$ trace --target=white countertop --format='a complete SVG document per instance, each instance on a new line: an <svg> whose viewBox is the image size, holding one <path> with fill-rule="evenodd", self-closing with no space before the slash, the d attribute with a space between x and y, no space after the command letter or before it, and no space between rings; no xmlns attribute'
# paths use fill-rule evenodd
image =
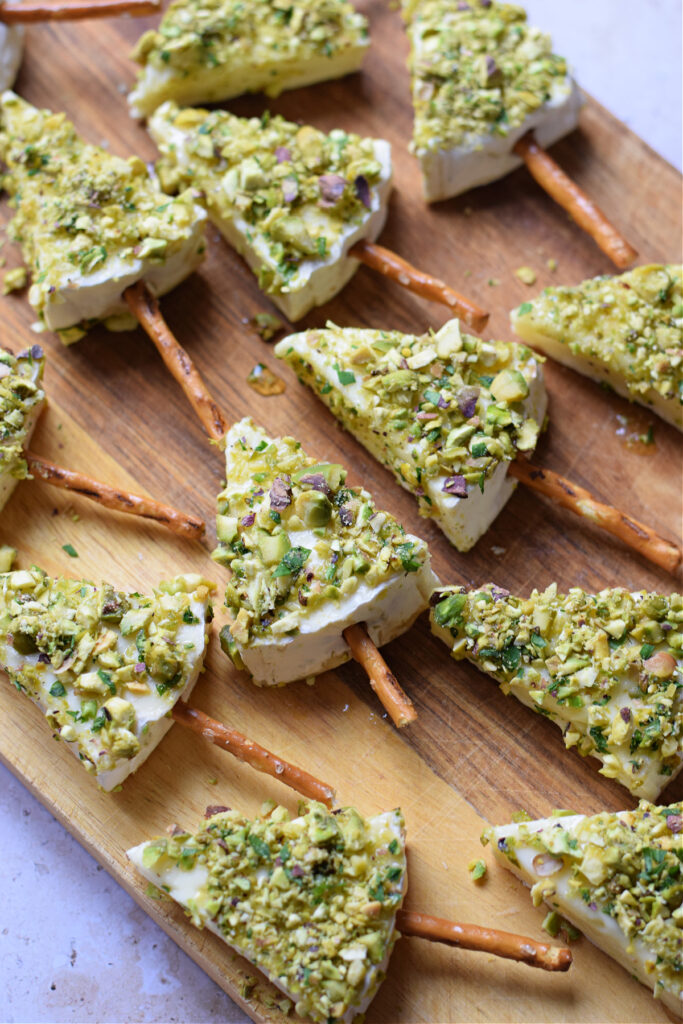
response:
<svg viewBox="0 0 683 1024"><path fill-rule="evenodd" d="M0 1003L5 1024L111 1021L182 1022L234 1024L248 1020L226 995L138 908L134 902L5 769L0 766L0 863L4 864L3 911L0 932ZM579 83L677 167L681 168L681 3L673 0L525 0L532 20L553 34L556 51L570 55Z"/></svg>

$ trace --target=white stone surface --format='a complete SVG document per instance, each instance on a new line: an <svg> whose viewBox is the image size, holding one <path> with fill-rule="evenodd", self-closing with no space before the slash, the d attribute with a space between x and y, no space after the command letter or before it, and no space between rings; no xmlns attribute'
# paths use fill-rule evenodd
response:
<svg viewBox="0 0 683 1024"><path fill-rule="evenodd" d="M0 1004L5 1024L130 1021L240 1024L247 1019L224 994L147 916L6 770L0 766L0 859L4 873L2 920L0 924ZM532 19L553 34L556 50L569 56L581 84L673 164L681 167L681 0L525 0Z"/></svg>

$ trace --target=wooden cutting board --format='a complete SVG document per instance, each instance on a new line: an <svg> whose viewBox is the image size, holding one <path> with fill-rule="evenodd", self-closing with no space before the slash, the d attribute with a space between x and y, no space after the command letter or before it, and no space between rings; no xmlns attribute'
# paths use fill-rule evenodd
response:
<svg viewBox="0 0 683 1024"><path fill-rule="evenodd" d="M563 746L558 729L499 693L495 684L467 665L452 663L424 619L384 652L420 711L418 723L400 735L386 722L361 672L351 664L309 686L301 683L268 693L233 671L214 638L194 703L335 785L340 799L371 813L400 804L406 814L410 849L410 907L541 936L542 911L533 910L527 892L506 873L492 867L483 886L470 882L466 864L482 852L478 839L485 820L501 823L522 806L537 817L558 805L589 812L633 805L627 793ZM459 555L431 522L418 517L414 503L276 359L247 323L255 313L270 308L250 273L210 227L209 258L197 274L164 300L166 318L192 354L229 418L251 414L274 432L296 434L317 458L340 461L411 529L430 541L435 569L444 581L480 583L490 580L522 593L548 584L673 589L681 583L632 555L610 539L520 489L472 553ZM406 147L411 125L405 42L397 15L379 0L368 1L374 47L363 75L291 93L268 104L273 111L328 129L337 126L391 139L397 185L382 242L471 296L492 312L488 336L509 337L507 311L549 283L571 283L612 270L606 259L521 170L496 184L429 209L421 202L418 170ZM226 803L253 812L269 796L295 808L292 793L175 727L147 763L117 795L102 794L61 744L51 742L43 717L4 680L0 685L0 758L189 954L257 1021L278 1021L270 989L214 938L194 930L176 907L150 899L122 855L126 847L163 830L172 821L195 825L207 804ZM48 392L53 402L36 433L35 450L113 483L137 488L210 519L224 470L143 332L116 334L96 330L69 350L46 334ZM667 1015L642 987L583 940L575 945L575 966L562 977L409 939L398 943L385 984L369 1012L368 1021L663 1021ZM680 434L560 366L547 365L551 423L536 458L678 540L681 534ZM33 482L21 483L2 516L0 539L21 549L19 564L143 589L181 571L200 571L224 585L225 572L207 559L212 543L191 545ZM142 128L129 118L123 94L133 75L126 53L146 24L125 21L32 28L17 88L32 103L66 109L86 138L153 159L155 150ZM554 148L560 162L619 224L645 261L680 259L680 175L590 98L579 130ZM418 331L443 324L446 313L361 269L342 295L303 322L312 327L326 321ZM24 295L0 302L4 344L17 349L35 340ZM265 399L247 387L246 376L261 361L287 380L285 394ZM655 442L642 453L625 445L619 432L644 434L652 422ZM267 106L260 96L229 104L237 113L259 113ZM512 273L524 264L537 270L538 282L528 289ZM19 264L18 252L6 245L7 267ZM79 552L77 561L61 550L68 542ZM664 797L681 798L680 781Z"/></svg>

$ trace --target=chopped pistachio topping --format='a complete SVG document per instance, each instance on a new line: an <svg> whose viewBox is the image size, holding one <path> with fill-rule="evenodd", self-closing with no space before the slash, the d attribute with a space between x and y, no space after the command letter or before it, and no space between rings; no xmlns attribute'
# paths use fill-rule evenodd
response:
<svg viewBox="0 0 683 1024"><path fill-rule="evenodd" d="M432 628L451 646L454 659L468 658L499 681L504 693L510 692L563 727L566 747L575 746L580 754L594 756L602 762L601 774L618 780L636 794L655 796L681 768L683 757L683 594L631 593L620 587L589 595L577 587L559 595L555 584L525 600L490 584L470 592L456 586L436 592L432 612Z"/></svg>
<svg viewBox="0 0 683 1024"><path fill-rule="evenodd" d="M182 833L148 842L142 849L142 866L162 882L167 871L192 871L205 879L194 896L184 902L193 922L200 927L207 924L272 978L296 1001L296 1014L306 1019L332 1024L373 995L379 985L398 932L394 930L395 915L402 902L406 883L406 865L402 817L400 810L365 821L353 807L331 813L320 803L301 804L300 815L292 821L285 807L275 807L263 820L248 820L237 811L207 807L208 820L196 834Z"/></svg>
<svg viewBox="0 0 683 1024"><path fill-rule="evenodd" d="M531 451L536 445L540 426L526 414L524 402L529 396L529 382L538 367L527 347L496 341L486 342L477 337L461 333L458 321L450 321L439 331L417 336L398 332L328 327L283 339L274 350L292 366L299 378L316 392L338 418L418 498L421 515L432 515L432 500L427 492L428 483L439 478L444 493L466 498L468 486L483 486L501 462L514 459L518 451ZM310 352L315 354L315 367L310 360Z"/></svg>
<svg viewBox="0 0 683 1024"><path fill-rule="evenodd" d="M566 95L572 90L566 61L552 52L550 37L528 24L525 11L520 6L486 0L403 0L403 10L411 38L410 65L415 116L414 145L417 151L455 147L491 135L505 136L541 107L559 95Z"/></svg>
<svg viewBox="0 0 683 1024"><path fill-rule="evenodd" d="M320 58L333 58L343 52L367 45L367 19L344 0L297 0L296 5L278 0L175 0L166 10L158 29L143 33L131 57L141 65L186 78L216 69L218 74L227 65L247 65L253 69L263 67L264 79L256 88L264 87L269 96L277 95L282 87L278 79L282 66L301 65ZM230 92L237 95L239 88Z"/></svg>
<svg viewBox="0 0 683 1024"><path fill-rule="evenodd" d="M7 475L22 480L29 474L23 451L29 430L45 398L42 382L44 366L44 356L41 348L36 345L16 357L0 347L0 477Z"/></svg>
<svg viewBox="0 0 683 1024"><path fill-rule="evenodd" d="M28 300L42 315L58 289L77 286L78 282L122 275L122 264L130 266L140 259L160 266L186 245L193 232L198 215L190 192L173 199L159 191L142 160L136 157L125 160L84 142L63 114L35 108L12 93L3 94L0 113L0 155L7 168L2 182L16 211L9 229L11 238L21 245L24 259L33 276Z"/></svg>
<svg viewBox="0 0 683 1024"><path fill-rule="evenodd" d="M345 486L346 472L341 465L316 463L292 437L272 438L249 420L242 420L228 434L226 451L227 485L218 498L217 533L219 544L212 557L231 568L233 575L226 591L226 604L236 621L221 635L225 646L239 667L238 647L268 636L294 636L311 610L345 600L356 591L361 582L373 587L394 577L420 571L429 557L426 543L407 536L402 526L387 512L377 510L367 490Z"/></svg>
<svg viewBox="0 0 683 1024"><path fill-rule="evenodd" d="M676 399L683 404L683 268L680 264L643 266L619 276L603 276L587 280L576 287L548 287L535 301L522 304L512 315L514 329L524 339L533 342L533 335L544 335L567 347L572 354L599 364L622 378L631 397L637 401L644 401L653 390L664 399Z"/></svg>
<svg viewBox="0 0 683 1024"><path fill-rule="evenodd" d="M95 775L112 770L119 760L135 758L144 743L144 728L152 703L159 719L174 705L204 649L206 605L212 586L197 576L181 576L160 585L153 597L118 592L108 584L95 585L86 581L49 577L40 569L0 574L0 663L17 688L39 703L59 737L75 744L85 769Z"/></svg>
<svg viewBox="0 0 683 1024"><path fill-rule="evenodd" d="M182 110L168 102L155 114L150 127L163 155L158 167L161 182L169 192L192 186L199 190L210 217L220 225L234 225L244 234L260 259L259 286L268 293L284 293L301 286L301 267L328 262L333 258L336 244L349 227L363 224L377 204L376 187L384 171L375 154L375 140L337 130L326 134L310 126L294 124L281 117L240 118L227 112L187 108Z"/></svg>
<svg viewBox="0 0 683 1024"><path fill-rule="evenodd" d="M637 810L616 814L607 812L580 819L567 828L560 819L540 829L536 822L521 826L515 833L500 840L497 847L515 864L518 849L529 847L538 851L538 858L544 858L544 877L533 886L532 893L536 905L546 898L551 903L559 879L568 879L568 896L587 905L587 910L605 915L617 925L631 951L634 942L642 943L646 950L647 969L653 976L655 996L665 991L680 995L683 970L683 939L681 933L683 906L683 803L660 807L641 801Z"/></svg>

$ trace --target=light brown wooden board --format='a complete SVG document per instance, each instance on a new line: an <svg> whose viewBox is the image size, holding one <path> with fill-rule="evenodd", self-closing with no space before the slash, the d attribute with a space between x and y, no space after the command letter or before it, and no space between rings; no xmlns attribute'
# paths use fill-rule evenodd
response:
<svg viewBox="0 0 683 1024"><path fill-rule="evenodd" d="M595 765L565 751L557 728L499 693L494 683L466 665L452 663L423 620L384 652L420 711L419 722L401 735L390 729L359 670L349 665L315 684L264 693L232 670L214 642L195 703L336 785L341 799L371 813L400 803L406 812L411 850L409 907L539 934L541 917L517 882L495 868L483 888L470 883L465 865L478 854L481 817L500 823L522 805L535 817L558 805L591 812L633 805L625 790L595 773ZM269 308L250 273L210 228L210 254L200 272L164 300L165 316L192 354L230 418L250 413L274 432L297 434L319 458L339 460L413 531L429 540L436 570L444 581L495 581L521 593L556 579L561 586L675 588L677 582L571 517L519 489L490 531L468 555L457 554L431 522L419 518L414 503L289 373L245 323L255 312ZM551 282L573 283L613 268L521 170L499 183L429 209L421 202L418 170L407 150L411 122L405 43L397 14L378 0L359 5L370 15L374 48L362 75L281 96L267 106L292 118L388 137L394 146L396 189L382 242L469 294L492 312L488 336L509 337L507 311ZM121 794L102 795L63 747L49 742L41 716L5 683L0 686L0 757L224 989L237 999L244 970L212 937L195 932L174 907L149 900L121 851L176 820L192 826L207 803L224 802L252 811L269 795L295 806L289 792L175 728ZM140 489L211 519L223 466L142 332L114 335L98 329L68 351L49 335L47 385L54 403L36 435L35 449L84 471ZM569 976L555 976L407 939L398 944L386 983L369 1012L369 1021L653 1021L665 1019L664 1010L622 971L581 941ZM677 539L681 532L680 434L566 370L547 365L552 423L536 457ZM2 516L0 538L21 548L21 564L112 581L123 587L150 587L164 576L195 568L222 582L223 574L200 545L186 545L155 527L137 525L36 483L22 483ZM32 28L17 89L32 102L66 109L88 139L107 142L115 152L153 158L155 149L141 127L129 118L122 91L133 75L126 53L146 23L120 21ZM553 149L560 161L618 223L646 261L680 259L680 175L590 99L579 130ZM307 326L335 322L418 331L444 323L447 311L416 299L362 268L340 298L306 318ZM33 316L22 295L1 300L2 342L16 349L30 343ZM647 458L628 450L617 437L618 414L654 428L656 444ZM247 372L262 360L288 381L284 396L263 399L246 386ZM265 984L247 1009L258 1021L277 1018L263 1003ZM260 96L228 104L237 113L260 113L267 104ZM523 264L538 270L538 285L527 289L512 273ZM80 552L77 562L60 550L68 541ZM9 267L19 262L18 253L6 246ZM559 262L555 275L545 265L550 256ZM664 795L681 797L680 782Z"/></svg>

